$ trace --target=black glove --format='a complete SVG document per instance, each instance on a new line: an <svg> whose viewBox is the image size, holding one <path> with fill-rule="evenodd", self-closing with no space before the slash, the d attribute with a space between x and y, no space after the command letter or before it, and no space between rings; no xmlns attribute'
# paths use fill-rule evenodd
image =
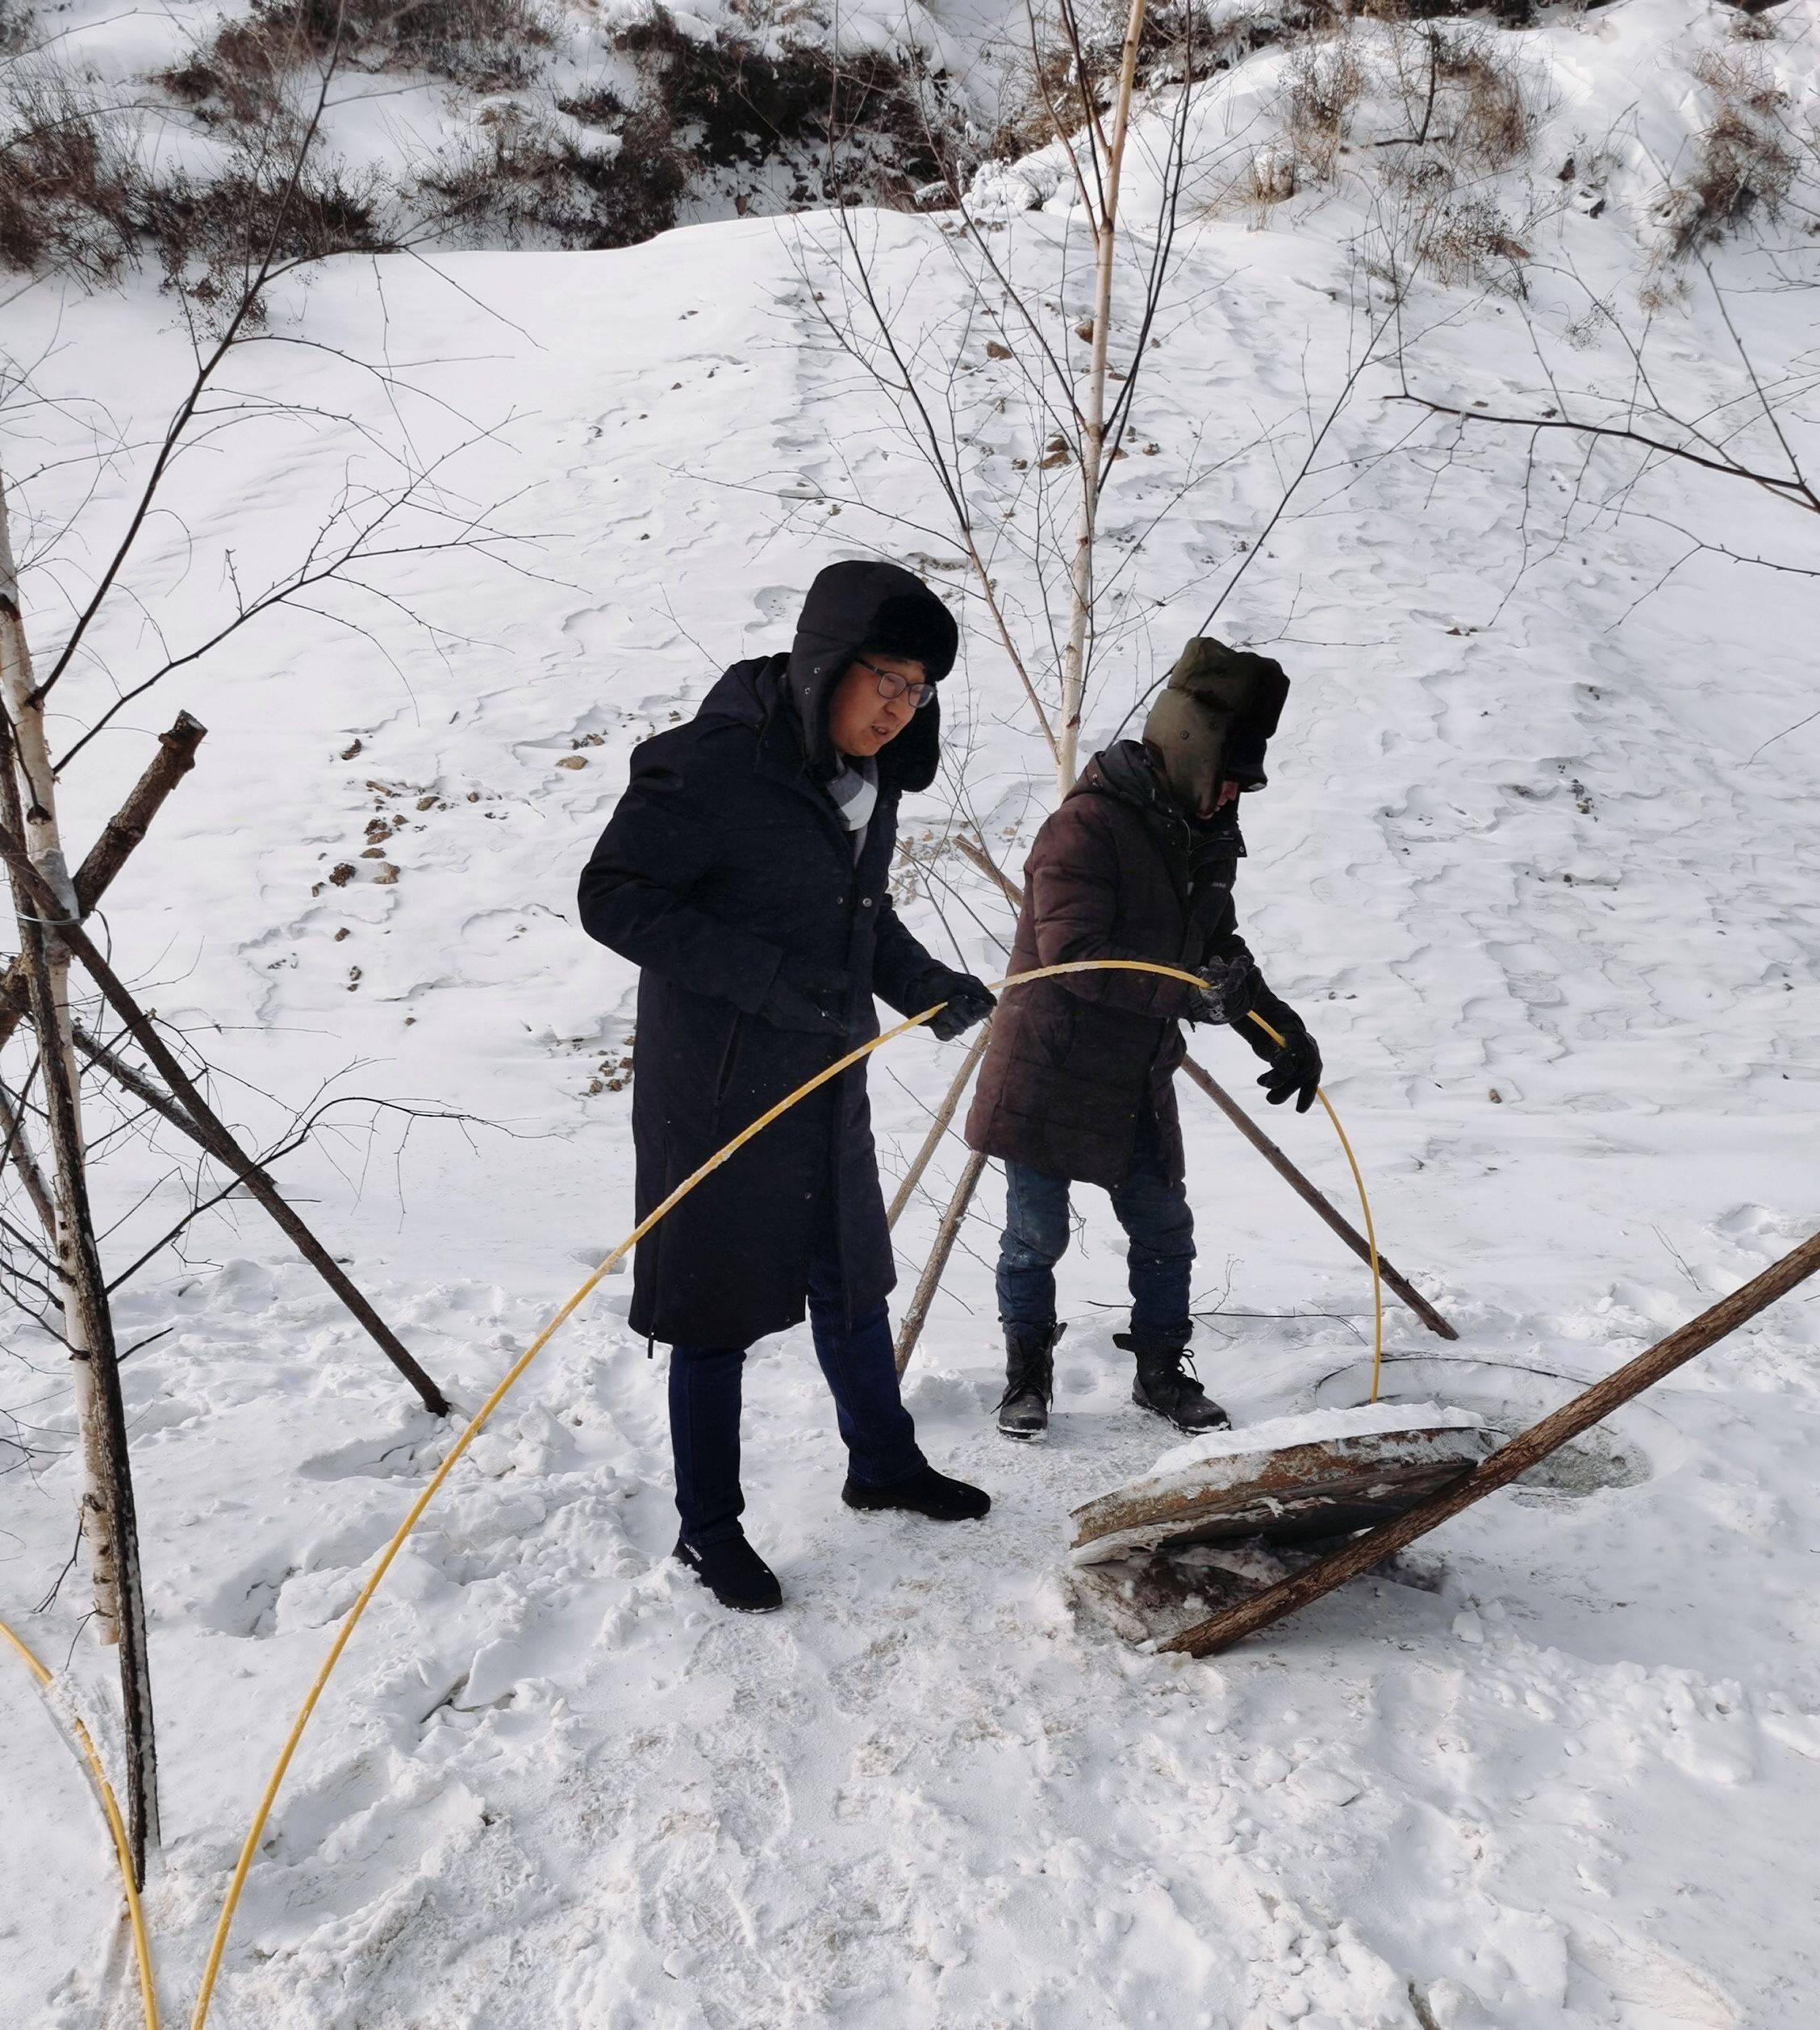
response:
<svg viewBox="0 0 1820 2030"><path fill-rule="evenodd" d="M1295 1096L1297 1113L1306 1113L1314 1102L1323 1067L1320 1051L1299 1016L1259 982L1251 1009L1233 1025L1270 1067L1258 1082L1273 1105ZM1254 1012L1284 1039L1278 1044L1252 1017Z"/></svg>
<svg viewBox="0 0 1820 2030"><path fill-rule="evenodd" d="M944 996L946 1004L927 1025L939 1040L951 1041L991 1015L997 1005L996 996L976 977L957 972L947 972L930 990Z"/></svg>
<svg viewBox="0 0 1820 2030"><path fill-rule="evenodd" d="M1193 1023L1235 1023L1242 1021L1253 1007L1263 983L1248 954L1228 959L1212 959L1197 970L1205 986L1192 992L1186 1017Z"/></svg>
<svg viewBox="0 0 1820 2030"><path fill-rule="evenodd" d="M849 987L844 974L799 962L787 954L758 1013L759 1018L774 1027L797 1032L845 1035L848 1030Z"/></svg>

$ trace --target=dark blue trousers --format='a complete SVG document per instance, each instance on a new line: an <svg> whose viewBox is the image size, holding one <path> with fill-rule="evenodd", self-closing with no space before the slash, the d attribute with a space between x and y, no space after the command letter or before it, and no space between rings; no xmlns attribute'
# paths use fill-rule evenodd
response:
<svg viewBox="0 0 1820 2030"><path fill-rule="evenodd" d="M815 1351L835 1402L838 1429L849 1451L851 1477L867 1485L883 1485L914 1472L925 1462L915 1438L913 1421L900 1401L887 1308L884 1304L845 1324L844 1290L830 1227L811 1259L807 1303ZM681 1535L699 1547L740 1535L744 1502L740 1483L741 1386L745 1348L678 1347L672 1347L669 1373L669 1408Z"/></svg>
<svg viewBox="0 0 1820 2030"><path fill-rule="evenodd" d="M1178 1339L1184 1347L1192 1335L1191 1282L1195 1251L1192 1217L1183 1184L1165 1175L1158 1154L1154 1127L1147 1118L1140 1130L1130 1171L1110 1193L1113 1209L1127 1236L1133 1333ZM1071 1230L1068 1180L1054 1178L1020 1163L1007 1163L1007 1213L997 1268L996 1286L1001 1323L1009 1330L1041 1332L1056 1323L1054 1266L1067 1249Z"/></svg>

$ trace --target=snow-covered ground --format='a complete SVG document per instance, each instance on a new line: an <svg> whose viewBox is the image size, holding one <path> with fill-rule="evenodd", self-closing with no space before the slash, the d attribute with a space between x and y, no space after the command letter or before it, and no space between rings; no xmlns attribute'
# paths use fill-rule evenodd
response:
<svg viewBox="0 0 1820 2030"><path fill-rule="evenodd" d="M1795 2030L1819 1990L1820 1660L1812 1609L1820 1295L1804 1291L1676 1376L1538 1485L1492 1499L1422 1547L1432 1589L1355 1585L1217 1662L1137 1655L1075 1619L1067 1591L1067 1510L1150 1468L1172 1439L1126 1401L1121 1257L1098 1194L1063 1277L1070 1323L1051 1442L1014 1449L990 1429L998 1381L990 1277L999 1186L989 1184L908 1379L909 1400L937 1461L992 1491L992 1516L952 1529L852 1514L837 1500L842 1459L805 1333L766 1343L749 1368L748 1522L789 1607L754 1622L723 1615L670 1563L663 1369L626 1330L616 1279L533 1368L403 1553L319 1710L246 1890L211 2022L227 2029L1220 2025L1224 2030ZM795 600L822 563L877 545L951 556L932 483L847 363L827 351L825 221L699 226L612 255L468 254L347 265L291 307L322 345L402 370L386 383L325 352L272 345L243 357L235 385L316 407L310 428L252 424L198 453L135 581L174 649L219 612L230 545L244 583L294 557L376 441L451 465L446 484L534 539L513 569L449 554L387 567L440 633L349 599L366 632L280 614L134 707L71 772L65 812L83 843L180 704L211 729L108 913L122 968L228 1072L298 1103L352 1064L344 1089L465 1113L292 1160L286 1175L395 1326L471 1409L555 1303L629 1224L629 971L580 936L572 888L632 744L688 712L726 662L786 641ZM1371 370L1220 628L1269 650L1294 680L1270 788L1249 804L1241 918L1276 988L1307 1013L1392 1255L1461 1332L1446 1347L1393 1306L1389 1391L1513 1427L1606 1371L1785 1251L1815 1224L1820 860L1810 583L1684 549L1659 516L1743 552L1799 557L1798 516L1760 490L1674 470L1558 541L1560 506L1617 478L1571 439L1449 439L1388 398L1395 376ZM447 1442L318 1284L249 1211L121 1300L125 1343L171 1326L125 1368L148 1573L167 1849L147 1901L168 2013L183 2021L246 1819L298 1699L374 1556ZM1371 327L1334 202L1279 228L1196 212L1108 514L1140 614L1091 704L1102 739L1199 623L1306 451ZM1363 1272L1190 1091L1191 1183L1204 1267L1201 1373L1242 1425L1358 1401L1369 1350ZM105 1840L22 1672L0 1669L7 1836L0 1843L0 2020L73 2030L98 2020L116 1890ZM49 391L106 403L130 440L161 419L186 369L167 301L48 292L8 308L10 344ZM1016 865L1050 793L1041 756L976 604L945 705L955 765L912 830L933 846L966 816ZM1539 281L1527 305L1421 286L1407 307L1423 386L1513 403L1534 385L1532 324L1557 336L1572 292ZM73 1476L15 1472L0 1498L0 1607L54 1664L72 1649L80 1575L29 1613L68 1553ZM1602 132L1632 98L1664 118L1676 89L1651 50L1697 9L1611 9L1555 31ZM939 221L861 222L905 320L933 328L962 300ZM901 1167L958 1051L916 1036L875 1062L872 1089L887 1168ZM1723 326L1695 294L1659 319L1664 391L1717 401L1735 385ZM1002 971L994 897L943 855L943 883L907 905L922 934ZM968 352L969 429L987 477L1041 444L1020 433L1016 364ZM1551 247L1614 302L1638 234L1570 207ZM1766 375L1801 371L1811 294L1749 301L1753 356ZM84 420L31 412L41 534L89 475L55 470ZM16 1335L6 1407L66 1433L59 1364ZM1014 219L1000 244L1058 286L1064 211ZM1342 1203L1346 1174L1319 1114L1271 1125ZM92 1719L107 1712L109 1658L74 1646L69 1681ZM1619 352L1595 332L1569 357L1608 385ZM1246 1090L1250 1055L1201 1039L1214 1074ZM912 1276L930 1239L926 1197L899 1231ZM141 623L123 609L106 645L124 670ZM91 515L117 515L124 471L110 469ZM57 579L40 562L33 593L52 630ZM952 1142L931 1174L943 1201L961 1160Z"/></svg>

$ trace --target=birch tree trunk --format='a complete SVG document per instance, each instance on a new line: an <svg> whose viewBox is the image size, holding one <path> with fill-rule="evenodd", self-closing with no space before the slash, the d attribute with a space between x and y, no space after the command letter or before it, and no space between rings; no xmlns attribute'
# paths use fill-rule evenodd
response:
<svg viewBox="0 0 1820 2030"><path fill-rule="evenodd" d="M1097 507L1105 453L1105 395L1117 211L1121 178L1146 0L1133 0L1121 56L1112 125L1105 144L1106 158L1100 182L1104 195L1094 208L1093 225L1096 267L1088 378L1082 411L1080 474L1081 502L1071 571L1071 620L1062 659L1061 712L1057 754L1058 800L1074 786L1084 687L1086 644L1092 612ZM1090 132L1089 145L1100 145Z"/></svg>
<svg viewBox="0 0 1820 2030"><path fill-rule="evenodd" d="M146 1852L159 1843L156 1760L142 1587L125 1424L111 1314L89 1204L80 1109L80 1079L68 992L69 959L67 949L15 885L15 901L40 1060L54 1169L55 1236L66 1340L73 1367L81 1464L81 1524L89 1552L97 1635L120 1650L123 1727L128 1755L129 1834L136 1873L143 1884ZM6 712L6 754L0 757L0 802L65 919L80 916L56 818L54 779L23 619L3 485L0 487L0 699Z"/></svg>

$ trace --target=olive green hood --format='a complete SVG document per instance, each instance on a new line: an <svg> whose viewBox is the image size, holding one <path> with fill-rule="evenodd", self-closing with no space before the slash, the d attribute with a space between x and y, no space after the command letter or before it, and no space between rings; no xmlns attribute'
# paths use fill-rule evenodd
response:
<svg viewBox="0 0 1820 2030"><path fill-rule="evenodd" d="M1263 787L1265 746L1275 731L1288 687L1288 678L1277 662L1247 651L1232 650L1213 637L1196 637L1190 641L1172 668L1145 722L1143 740L1157 751L1171 795L1190 817L1212 808L1221 781L1231 778L1244 789Z"/></svg>

